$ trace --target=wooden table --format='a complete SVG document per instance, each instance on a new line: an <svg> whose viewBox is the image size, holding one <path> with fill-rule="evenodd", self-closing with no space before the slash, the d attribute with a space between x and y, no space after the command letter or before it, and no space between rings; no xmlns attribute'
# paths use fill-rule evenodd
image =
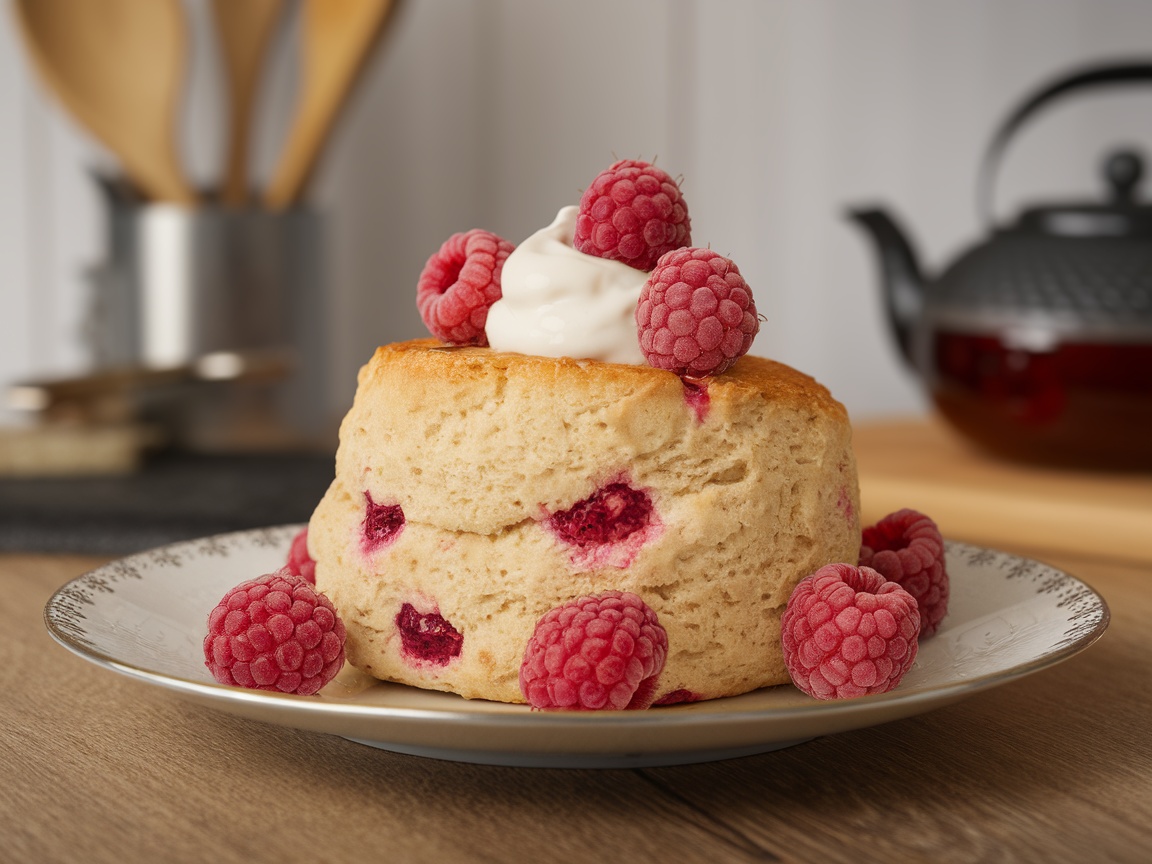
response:
<svg viewBox="0 0 1152 864"><path fill-rule="evenodd" d="M260 724L182 702L168 693L99 669L54 645L44 629L41 610L54 588L102 561L91 557L6 554L0 563L0 862L293 862L297 861L584 862L610 857L636 862L710 861L933 862L1152 862L1152 563L1067 550L1033 537L1026 545L999 544L1067 570L1093 585L1109 601L1113 624L1099 643L1063 664L928 714L753 757L696 766L594 771L484 767L392 754L333 737ZM885 445L862 428L858 447L865 476L875 480ZM912 425L913 440L931 440L931 430Z"/></svg>

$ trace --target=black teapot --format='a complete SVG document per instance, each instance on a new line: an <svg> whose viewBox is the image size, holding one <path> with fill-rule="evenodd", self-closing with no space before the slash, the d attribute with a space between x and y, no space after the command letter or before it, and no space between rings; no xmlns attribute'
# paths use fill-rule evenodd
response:
<svg viewBox="0 0 1152 864"><path fill-rule="evenodd" d="M879 252L889 322L901 353L925 382L939 412L960 432L986 449L1014 459L1080 467L1152 470L1152 207L1137 196L1144 164L1138 151L1124 149L1109 154L1102 167L1108 196L1100 201L1035 206L1021 212L1013 223L993 227L983 241L963 253L934 280L925 280L910 241L893 218L881 209L856 209L849 214L870 235ZM1094 67L1060 78L1038 90L1007 116L986 150L978 182L978 201L987 224L992 225L992 193L999 163L1010 139L1039 108L1072 91L1124 83L1152 82L1152 62Z"/></svg>

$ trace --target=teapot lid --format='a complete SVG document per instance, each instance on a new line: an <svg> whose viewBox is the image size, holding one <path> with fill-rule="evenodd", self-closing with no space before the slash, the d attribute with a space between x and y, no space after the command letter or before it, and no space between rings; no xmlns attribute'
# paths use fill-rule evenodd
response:
<svg viewBox="0 0 1152 864"><path fill-rule="evenodd" d="M1087 203L1032 208L1023 212L1014 228L1037 234L1112 237L1152 235L1152 214L1149 207L1137 204L1134 192L1143 170L1142 158L1134 151L1121 151L1108 158L1104 167L1105 177L1111 188L1111 201L1107 203ZM978 179L977 202L985 223L990 229L995 227L993 200L994 183L1002 157L1010 141L1023 125L1043 107L1072 92L1122 84L1152 84L1152 58L1140 58L1132 61L1084 68L1044 85L1011 112L996 130L984 154Z"/></svg>
<svg viewBox="0 0 1152 864"><path fill-rule="evenodd" d="M1152 206L1138 201L1136 191L1143 175L1144 165L1140 152L1123 148L1107 156L1102 165L1102 173L1109 188L1109 200L1102 202L1083 202L1029 207L1021 213L1014 226L1015 230L1054 235L1084 237L1131 237L1152 239Z"/></svg>

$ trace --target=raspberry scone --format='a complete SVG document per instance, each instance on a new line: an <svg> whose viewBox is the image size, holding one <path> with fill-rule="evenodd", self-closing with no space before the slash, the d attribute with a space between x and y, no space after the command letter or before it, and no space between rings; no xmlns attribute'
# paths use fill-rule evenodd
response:
<svg viewBox="0 0 1152 864"><path fill-rule="evenodd" d="M804 374L767 359L745 355L707 380L686 382L670 371L649 366L522 354L424 339L381 347L361 371L354 404L342 423L334 481L311 519L307 537L318 589L332 600L346 626L347 660L378 678L502 702L525 702L520 669L538 624L550 611L587 597L618 591L641 598L666 634L666 656L653 693L643 695L657 705L727 696L789 681L781 646L781 615L796 583L829 562L855 561L861 548L857 482L848 414L826 389Z"/></svg>

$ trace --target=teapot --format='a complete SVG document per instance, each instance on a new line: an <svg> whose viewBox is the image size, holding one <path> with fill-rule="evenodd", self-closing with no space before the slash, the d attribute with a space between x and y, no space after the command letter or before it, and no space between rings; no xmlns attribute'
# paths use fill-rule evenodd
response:
<svg viewBox="0 0 1152 864"><path fill-rule="evenodd" d="M1138 198L1144 163L1138 151L1120 148L1102 162L1108 197L1098 201L1058 203L1025 208L1012 222L997 225L992 217L993 190L999 164L1012 137L1042 107L1071 92L1123 83L1152 83L1152 62L1088 67L1039 88L1006 116L985 151L977 181L978 202L988 233L933 278L925 277L909 237L894 218L882 208L854 209L847 214L873 241L879 261L888 322L901 355L924 382L938 412L963 436L989 453L1015 460L1092 469L1152 470L1152 207Z"/></svg>

